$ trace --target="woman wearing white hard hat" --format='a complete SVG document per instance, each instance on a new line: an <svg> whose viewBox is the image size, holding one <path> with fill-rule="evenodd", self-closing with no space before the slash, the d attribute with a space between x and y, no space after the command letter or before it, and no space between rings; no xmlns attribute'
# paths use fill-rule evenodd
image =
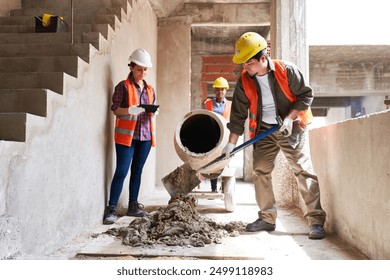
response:
<svg viewBox="0 0 390 280"><path fill-rule="evenodd" d="M129 203L127 213L128 216L142 217L148 214L143 209L143 205L138 202L138 196L141 183L141 176L144 165L151 149L155 144L154 116L157 111L151 112L145 110L148 105L155 104L156 100L156 95L153 87L146 82L145 78L148 68L152 67L151 56L145 49L139 48L132 53L129 58L129 62L130 72L127 79L118 83L113 94L111 109L116 117L115 130L116 168L111 184L109 201L104 213L103 224L112 224L116 222L117 218L117 207L119 198L122 191L124 181L128 173L131 163L131 170L129 188Z"/></svg>

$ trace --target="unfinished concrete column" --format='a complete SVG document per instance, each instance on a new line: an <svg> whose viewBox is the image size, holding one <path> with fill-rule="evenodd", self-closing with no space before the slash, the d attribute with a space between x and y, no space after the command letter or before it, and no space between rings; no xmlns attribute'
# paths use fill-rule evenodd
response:
<svg viewBox="0 0 390 280"><path fill-rule="evenodd" d="M271 22L270 27L271 39L271 57L274 58L291 61L297 65L308 80L309 76L308 69L308 49L306 35L306 0L275 0L271 2Z"/></svg>
<svg viewBox="0 0 390 280"><path fill-rule="evenodd" d="M182 165L182 162L176 154L173 140L177 124L183 116L190 111L190 104L191 96L190 92L191 78L191 23L189 17L175 17L177 18L167 20L159 21L158 32L158 53L157 62L158 66L157 73L157 90L158 102L160 109L157 119L157 158L156 181L156 185L162 185L161 178L168 174L178 166Z"/></svg>
<svg viewBox="0 0 390 280"><path fill-rule="evenodd" d="M306 0L275 0L271 2L271 19L270 30L271 36L270 40L271 44L271 57L274 58L290 61L296 64L308 80L309 77L308 68L308 50L306 36ZM276 160L276 165L273 174L273 182L275 195L279 204L287 207L299 205L298 187L292 171L286 159L280 152Z"/></svg>

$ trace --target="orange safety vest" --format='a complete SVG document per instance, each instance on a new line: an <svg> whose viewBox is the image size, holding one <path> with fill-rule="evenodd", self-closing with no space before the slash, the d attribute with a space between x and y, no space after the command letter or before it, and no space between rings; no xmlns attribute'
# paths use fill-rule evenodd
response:
<svg viewBox="0 0 390 280"><path fill-rule="evenodd" d="M227 100L226 99L224 111L222 115L226 120L229 120L230 116L231 106L231 101ZM206 110L213 111L213 99L209 98L204 102Z"/></svg>
<svg viewBox="0 0 390 280"><path fill-rule="evenodd" d="M124 145L130 147L131 145L137 121L137 116L129 114L129 115L116 116L115 133L114 137L115 139L115 143ZM128 79L124 81L127 87L128 91L128 97L129 107L139 104L139 99L136 90L135 86ZM153 90L152 86L148 85L146 90L147 92L149 103L152 104L154 100ZM153 118L151 121L150 126L152 146L155 147L154 124ZM153 113L149 113L152 118Z"/></svg>
<svg viewBox="0 0 390 280"><path fill-rule="evenodd" d="M255 83L248 75L245 75L247 70L243 70L241 74L244 91L246 96L249 100L250 103L249 108L249 135L251 139L256 135L257 125L257 112L258 96L256 88ZM286 97L290 102L294 102L297 98L291 91L288 84L288 79L287 75L286 68L283 62L279 60L273 60L275 67L274 75L282 91ZM313 117L310 107L306 111L301 111L297 117L299 120L301 125L305 126L311 123L313 119Z"/></svg>

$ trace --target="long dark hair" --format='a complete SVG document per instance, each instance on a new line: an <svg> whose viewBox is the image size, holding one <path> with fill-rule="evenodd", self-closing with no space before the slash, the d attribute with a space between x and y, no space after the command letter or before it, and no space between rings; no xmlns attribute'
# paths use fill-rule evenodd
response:
<svg viewBox="0 0 390 280"><path fill-rule="evenodd" d="M137 65L136 63L132 62L131 62L127 65L133 68ZM128 76L128 79L133 76L133 74L131 70Z"/></svg>

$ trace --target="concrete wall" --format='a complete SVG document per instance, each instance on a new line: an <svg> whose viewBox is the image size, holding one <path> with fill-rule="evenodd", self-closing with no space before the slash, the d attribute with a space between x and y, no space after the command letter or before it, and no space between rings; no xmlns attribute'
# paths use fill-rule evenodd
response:
<svg viewBox="0 0 390 280"><path fill-rule="evenodd" d="M0 141L0 200L5 203L0 203L0 247L4 248L9 242L13 242L13 247L4 252L0 251L0 258L8 258L14 255L30 255L36 258L47 253L54 248L69 241L80 233L84 233L102 222L103 211L108 198L108 192L114 168L115 154L113 147L113 134L114 118L110 110L111 98L114 86L120 81L126 78L128 73L128 57L135 48L144 47L151 53L154 66L148 72L147 80L151 85L156 86L157 56L157 19L148 1L132 1L134 10L129 9L115 33L109 34L109 40L102 39L100 49L96 50L91 45L91 56L89 65L79 59L78 78L64 74L64 95L49 92L47 111L48 118L44 118L28 115L27 120L27 141L23 143ZM155 185L155 149L152 149L144 170L140 195L140 203L144 194L151 191ZM127 178L120 202L120 206L127 206Z"/></svg>
<svg viewBox="0 0 390 280"><path fill-rule="evenodd" d="M388 91L390 84L390 51L388 45L377 45L339 46L310 46L310 74L315 91L321 96L379 96L388 95Z"/></svg>
<svg viewBox="0 0 390 280"><path fill-rule="evenodd" d="M355 246L372 259L390 259L390 225L388 221L390 214L390 171L389 167L390 149L390 110L329 125L325 127L310 130L311 151L313 162L319 179L322 197L322 205L327 214L327 227L349 243Z"/></svg>
<svg viewBox="0 0 390 280"><path fill-rule="evenodd" d="M309 77L308 72L309 71L308 64L308 47L306 37L306 0L276 0L271 2L271 57L290 61L296 64L307 78Z"/></svg>

